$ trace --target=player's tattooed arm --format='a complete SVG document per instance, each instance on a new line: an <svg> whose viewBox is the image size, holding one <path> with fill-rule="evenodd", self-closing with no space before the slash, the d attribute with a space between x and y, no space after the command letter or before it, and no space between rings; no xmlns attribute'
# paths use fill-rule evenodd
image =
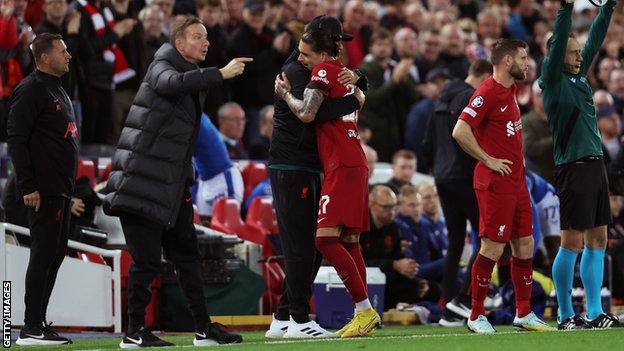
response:
<svg viewBox="0 0 624 351"><path fill-rule="evenodd" d="M313 121L318 110L324 99L324 97L320 90L316 89L305 88L302 101L296 98L289 92L285 94L283 98L295 115L304 123L308 123Z"/></svg>

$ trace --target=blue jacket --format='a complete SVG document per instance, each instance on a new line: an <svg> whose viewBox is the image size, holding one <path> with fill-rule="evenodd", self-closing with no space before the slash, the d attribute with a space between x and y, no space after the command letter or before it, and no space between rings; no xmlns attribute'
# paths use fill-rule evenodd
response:
<svg viewBox="0 0 624 351"><path fill-rule="evenodd" d="M218 131L204 112L201 117L201 123L195 150L193 157L195 167L199 176L203 181L208 180L232 167L232 163L225 146Z"/></svg>
<svg viewBox="0 0 624 351"><path fill-rule="evenodd" d="M418 276L428 280L441 281L442 277L442 268L448 245L447 231L445 222L442 218L435 223L430 219L422 214L419 223L414 222L412 218L405 216L397 215L396 221L399 227L401 233L402 239L410 242L411 246L406 249L405 257L414 259L420 266Z"/></svg>

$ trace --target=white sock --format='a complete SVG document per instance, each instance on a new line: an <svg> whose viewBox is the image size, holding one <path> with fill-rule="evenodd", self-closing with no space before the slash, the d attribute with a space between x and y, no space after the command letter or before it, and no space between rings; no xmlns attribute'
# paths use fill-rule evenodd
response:
<svg viewBox="0 0 624 351"><path fill-rule="evenodd" d="M355 305L356 309L356 311L362 311L367 310L372 308L372 306L368 298L364 300L356 303Z"/></svg>

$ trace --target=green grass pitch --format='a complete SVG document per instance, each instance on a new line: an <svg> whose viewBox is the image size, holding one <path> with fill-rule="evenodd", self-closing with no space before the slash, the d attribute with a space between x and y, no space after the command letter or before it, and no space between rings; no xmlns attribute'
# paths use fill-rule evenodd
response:
<svg viewBox="0 0 624 351"><path fill-rule="evenodd" d="M410 350L443 351L466 350L484 351L489 350L511 351L582 350L624 350L624 329L568 331L562 331L545 333L517 332L511 327L498 327L498 335L477 335L470 333L464 328L444 328L437 326L414 326L404 327L392 326L377 330L374 337L364 338L320 340L290 340L270 341L264 338L264 332L243 332L244 340L243 344L206 347L202 349L213 349L256 351L267 350L273 351L334 350L381 350ZM74 344L55 347L20 347L13 344L13 349L38 350L101 350L118 349L120 338L109 338L105 339L87 339L75 340ZM163 338L176 344L176 349L201 349L192 345L192 334L164 335Z"/></svg>

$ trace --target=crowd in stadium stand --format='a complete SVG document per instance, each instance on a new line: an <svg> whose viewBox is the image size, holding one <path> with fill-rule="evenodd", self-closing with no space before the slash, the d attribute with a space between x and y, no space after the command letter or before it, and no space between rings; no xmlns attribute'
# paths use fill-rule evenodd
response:
<svg viewBox="0 0 624 351"><path fill-rule="evenodd" d="M363 252L369 266L379 266L387 276L386 310L400 303L418 304L430 310L429 320L439 319L441 268L449 243L434 183L410 184L415 172L429 174L423 143L435 103L445 86L466 79L470 65L476 60L487 59L493 42L500 37L525 40L530 46L530 71L526 80L519 83L516 97L522 113L526 166L552 184L554 180L552 141L537 81L548 38L561 2L557 0L243 0L0 0L0 142L5 141L9 100L15 86L35 68L28 46L36 34L49 32L61 34L72 57L70 71L61 80L74 105L82 144L116 145L132 101L157 49L169 39L170 26L177 16L196 14L206 26L210 47L202 67L226 65L233 57L254 57L243 74L224 86L207 92L201 133L223 141L222 146L200 139L195 156L199 181L195 200L205 224L209 224L214 200L224 195L244 201L244 210L251 203L247 194L243 198L243 180L233 160L267 160L273 123L274 81L286 59L295 48L307 22L324 13L341 19L345 32L354 36L354 40L345 43L341 58L348 68L361 70L367 77L369 85L360 119L360 135L371 169L376 162L392 163L393 177L385 187L373 189L370 196L371 231L362 235ZM604 44L589 73L606 163L624 158L624 17L621 0ZM624 220L621 197L613 195L611 201L614 224L609 227L609 251L613 259L613 296L624 300ZM576 2L572 27L582 44L598 9L585 0ZM549 276L551 261L547 253L534 263L535 269ZM250 191L253 196L270 196L270 184L266 180ZM3 206L10 211L11 181L3 194ZM97 29L91 17L100 12L106 21ZM458 287L466 278L459 274ZM394 243L388 251L387 239Z"/></svg>

